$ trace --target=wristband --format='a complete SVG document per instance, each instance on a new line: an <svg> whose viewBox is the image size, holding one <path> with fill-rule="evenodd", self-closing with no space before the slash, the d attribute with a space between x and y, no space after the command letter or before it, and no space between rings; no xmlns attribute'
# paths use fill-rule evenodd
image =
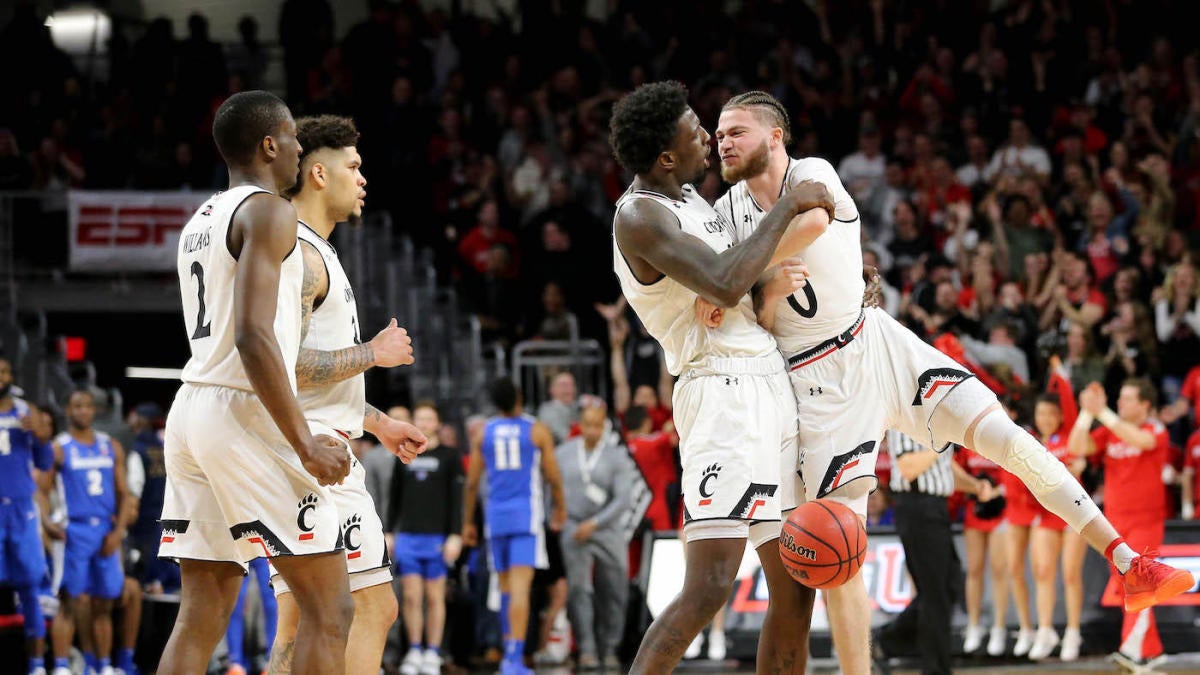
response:
<svg viewBox="0 0 1200 675"><path fill-rule="evenodd" d="M1081 427L1089 430L1095 418L1092 414L1086 411L1080 411L1074 426L1077 427Z"/></svg>
<svg viewBox="0 0 1200 675"><path fill-rule="evenodd" d="M1105 408L1097 417L1098 421L1106 427L1111 428L1119 422L1120 420L1117 414L1109 408Z"/></svg>

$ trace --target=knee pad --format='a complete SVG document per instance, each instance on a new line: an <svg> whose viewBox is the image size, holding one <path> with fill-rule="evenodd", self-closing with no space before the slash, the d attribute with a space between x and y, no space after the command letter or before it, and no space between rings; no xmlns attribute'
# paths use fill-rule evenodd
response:
<svg viewBox="0 0 1200 675"><path fill-rule="evenodd" d="M1019 478L1042 505L1060 517L1077 533L1101 512L1084 489L1071 475L1064 464L1056 458L1029 433L1012 422L1004 412L998 409L988 414L979 421L974 434L975 451L995 462Z"/></svg>
<svg viewBox="0 0 1200 675"><path fill-rule="evenodd" d="M939 402L929 419L928 426L934 442L933 449L941 448L946 443L965 445L965 434L970 425L983 413L998 402L996 395L976 378L972 377L961 382Z"/></svg>

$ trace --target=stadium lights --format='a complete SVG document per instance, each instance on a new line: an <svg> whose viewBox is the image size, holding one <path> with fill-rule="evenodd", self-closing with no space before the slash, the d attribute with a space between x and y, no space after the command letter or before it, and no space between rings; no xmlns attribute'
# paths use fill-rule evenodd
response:
<svg viewBox="0 0 1200 675"><path fill-rule="evenodd" d="M53 12L43 23L50 31L55 45L69 54L76 55L86 54L94 50L102 52L107 49L107 44L112 32L112 22L107 13L95 7L79 6Z"/></svg>

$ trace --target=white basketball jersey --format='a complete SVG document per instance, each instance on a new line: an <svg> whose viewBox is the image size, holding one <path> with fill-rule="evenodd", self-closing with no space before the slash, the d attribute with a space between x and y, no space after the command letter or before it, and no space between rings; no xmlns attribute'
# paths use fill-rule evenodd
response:
<svg viewBox="0 0 1200 675"><path fill-rule="evenodd" d="M650 284L644 284L635 277L616 241L614 229L614 267L625 297L649 332L663 347L669 372L679 376L688 366L706 357L758 357L776 350L774 339L757 324L749 294L743 297L736 307L727 309L720 327L710 330L697 320L693 307L697 294L679 282L665 276ZM682 231L700 239L719 254L735 244L732 224L715 210L688 184L683 189L684 200L677 201L659 193L629 189L616 203L617 212L625 204L635 199L650 199L664 206L677 217Z"/></svg>
<svg viewBox="0 0 1200 675"><path fill-rule="evenodd" d="M773 332L782 352L787 356L800 352L844 331L856 320L861 310L865 283L862 277L861 224L857 208L831 164L824 159L813 157L790 160L782 191L808 178L824 184L835 199L834 219L824 234L800 254L809 269L810 277L805 287L779 302ZM766 213L754 200L744 181L736 184L715 203L714 208L735 223L735 240L742 241L756 229Z"/></svg>
<svg viewBox="0 0 1200 675"><path fill-rule="evenodd" d="M224 386L253 392L235 345L234 290L237 262L228 249L227 238L234 213L245 200L255 193L272 193L256 186L239 186L212 196L195 213L182 230L177 255L177 266L185 325L192 356L183 369L182 380L188 383ZM295 390L295 365L299 347L300 319L300 296L303 277L303 262L299 253L294 247L282 263L274 328L293 390Z"/></svg>
<svg viewBox="0 0 1200 675"><path fill-rule="evenodd" d="M314 246L323 259L328 279L328 290L323 302L312 312L302 346L307 349L330 351L348 348L360 343L356 303L352 288L334 247L306 224L301 221L298 228L298 238ZM361 373L349 379L315 388L300 390L297 397L307 420L319 422L356 438L361 435L365 403L365 377Z"/></svg>

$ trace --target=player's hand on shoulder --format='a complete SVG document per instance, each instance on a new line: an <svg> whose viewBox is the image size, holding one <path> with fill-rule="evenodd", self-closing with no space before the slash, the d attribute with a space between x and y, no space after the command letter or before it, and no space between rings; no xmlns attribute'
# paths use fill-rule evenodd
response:
<svg viewBox="0 0 1200 675"><path fill-rule="evenodd" d="M835 201L832 193L825 184L811 180L804 180L797 183L787 194L793 199L793 206L797 214L816 208L822 208L826 210L832 220L835 208Z"/></svg>
<svg viewBox="0 0 1200 675"><path fill-rule="evenodd" d="M374 358L374 365L380 367L390 367L410 365L414 362L414 358L411 338L407 333L406 329L399 327L394 317L386 327L370 340L370 344Z"/></svg>
<svg viewBox="0 0 1200 675"><path fill-rule="evenodd" d="M697 296L694 305L695 316L698 322L708 328L717 328L722 324L724 313L724 309L709 302L702 296Z"/></svg>
<svg viewBox="0 0 1200 675"><path fill-rule="evenodd" d="M348 474L350 469L350 456L346 445L341 441L327 435L320 434L313 437L301 458L302 464L307 471L318 480L319 484L325 486L340 484Z"/></svg>

